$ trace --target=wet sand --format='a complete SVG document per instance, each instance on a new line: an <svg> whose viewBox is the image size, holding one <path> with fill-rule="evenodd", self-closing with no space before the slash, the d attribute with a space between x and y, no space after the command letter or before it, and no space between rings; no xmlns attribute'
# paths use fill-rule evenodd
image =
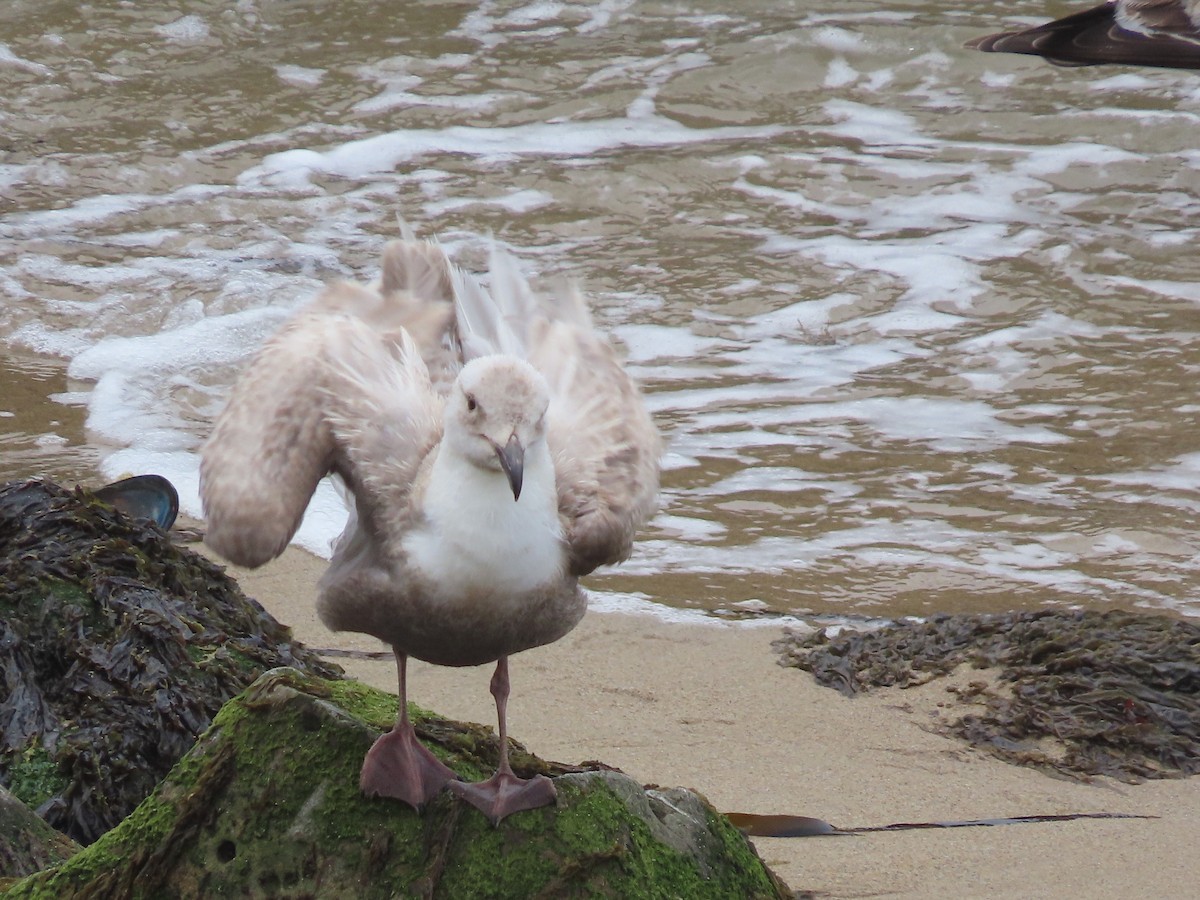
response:
<svg viewBox="0 0 1200 900"><path fill-rule="evenodd" d="M944 681L905 691L891 690L851 699L816 685L807 673L777 665L770 644L781 633L779 627L664 624L649 616L592 613L561 642L513 657L510 734L540 756L567 762L601 759L645 783L694 787L724 811L810 815L846 828L917 822L1096 812L1150 815L1158 819L1094 820L792 839L755 839L762 858L794 888L830 898L889 897L915 898L1192 897L1200 878L1200 778L1129 785L1104 779L1085 785L1001 762L927 730L939 703L949 699ZM329 632L314 616L314 587L325 563L301 551L293 550L255 573L232 569L245 590L312 646L378 651L384 646L367 636ZM410 667L410 700L448 716L494 725L494 708L488 690L490 668L446 669L415 662ZM338 659L352 676L394 692L395 670L391 660Z"/></svg>

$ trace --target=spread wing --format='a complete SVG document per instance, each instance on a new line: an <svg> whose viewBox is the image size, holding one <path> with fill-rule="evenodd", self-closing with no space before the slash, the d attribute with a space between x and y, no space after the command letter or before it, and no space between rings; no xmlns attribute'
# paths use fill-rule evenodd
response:
<svg viewBox="0 0 1200 900"><path fill-rule="evenodd" d="M525 358L543 374L549 384L548 439L555 463L560 512L566 524L571 573L578 576L628 557L636 528L651 514L656 504L661 441L637 389L606 340L594 330L582 296L573 289L556 296L535 296L511 257L496 251L491 260L491 291L450 263L439 246L407 237L385 247L382 277L368 288L347 284L333 286L297 314L262 350L236 385L202 452L201 493L208 522L207 542L223 556L241 565L257 566L280 554L295 532L319 479L331 471L340 474L354 493L357 522L371 534L394 533L405 529L421 463L441 436L442 396L466 359L495 352Z"/></svg>
<svg viewBox="0 0 1200 900"><path fill-rule="evenodd" d="M616 563L630 556L635 531L653 512L657 503L661 440L635 383L621 365L608 341L594 329L583 296L573 287L554 295L535 296L510 256L494 250L489 273L493 313L481 309L465 317L459 303L458 326L464 348L471 348L472 341L523 356L545 376L552 396L548 416L548 439L555 463L560 512L566 521L571 573L583 576L601 565Z"/></svg>
<svg viewBox="0 0 1200 900"><path fill-rule="evenodd" d="M396 242L385 250L383 278L370 288L341 283L326 290L290 320L262 349L236 384L201 453L201 495L208 523L207 542L221 555L240 565L257 566L280 554L298 528L311 496L322 476L337 471L354 493L359 520L373 529L399 527L421 461L440 438L441 403L429 373L451 377L461 363L452 334L453 311L447 291L449 273L442 252L425 244Z"/></svg>

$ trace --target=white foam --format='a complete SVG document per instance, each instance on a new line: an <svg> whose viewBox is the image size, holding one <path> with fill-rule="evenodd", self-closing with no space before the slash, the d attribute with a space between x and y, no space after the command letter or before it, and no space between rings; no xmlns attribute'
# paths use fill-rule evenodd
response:
<svg viewBox="0 0 1200 900"><path fill-rule="evenodd" d="M1142 279L1119 275L1110 277L1110 282L1134 288L1162 296L1196 302L1200 302L1200 284L1162 279Z"/></svg>
<svg viewBox="0 0 1200 900"><path fill-rule="evenodd" d="M637 0L601 0L585 4L581 7L588 13L588 19L577 26L575 30L582 34L587 34L601 31L620 19L620 14L634 6Z"/></svg>
<svg viewBox="0 0 1200 900"><path fill-rule="evenodd" d="M1072 142L1045 147L1030 149L1013 166L1014 171L1041 177L1061 173L1076 167L1093 167L1102 168L1118 163L1144 160L1142 156L1107 145L1081 142Z"/></svg>
<svg viewBox="0 0 1200 900"><path fill-rule="evenodd" d="M666 607L641 594L623 593L589 590L587 594L589 611L602 614L617 614L647 616L663 622L718 627L728 627L729 623L699 610Z"/></svg>
<svg viewBox="0 0 1200 900"><path fill-rule="evenodd" d="M42 76L48 77L53 74L53 70L48 66L17 56L7 44L0 42L0 67L16 68Z"/></svg>
<svg viewBox="0 0 1200 900"><path fill-rule="evenodd" d="M192 43L204 41L210 36L211 29L207 22L198 15L186 15L166 24L154 27L154 31L170 41L180 43Z"/></svg>
<svg viewBox="0 0 1200 900"><path fill-rule="evenodd" d="M695 489L694 493L713 496L727 496L740 493L756 492L767 493L819 492L831 498L844 499L861 493L861 486L795 468L775 466L748 466L737 473L706 487Z"/></svg>
<svg viewBox="0 0 1200 900"><path fill-rule="evenodd" d="M833 89L842 88L852 84L858 79L859 73L844 58L836 57L829 64L823 84L827 88Z"/></svg>
<svg viewBox="0 0 1200 900"><path fill-rule="evenodd" d="M869 45L861 34L844 28L830 25L826 25L816 29L813 40L816 45L840 53L847 53L860 52L868 49Z"/></svg>
<svg viewBox="0 0 1200 900"><path fill-rule="evenodd" d="M589 613L645 616L664 623L722 628L738 627L743 628L765 627L774 629L789 628L812 630L804 618L788 615L729 619L721 618L703 610L664 606L642 594L589 590L587 594ZM836 625L828 630L831 635L835 633Z"/></svg>
<svg viewBox="0 0 1200 900"><path fill-rule="evenodd" d="M6 189L25 181L32 170L32 166L5 164L0 164L0 189Z"/></svg>
<svg viewBox="0 0 1200 900"><path fill-rule="evenodd" d="M309 88L317 87L323 80L327 73L327 70L295 65L276 65L275 70L276 74L282 81L295 86Z"/></svg>
<svg viewBox="0 0 1200 900"><path fill-rule="evenodd" d="M874 147L931 146L937 142L922 132L915 118L897 110L870 106L852 101L830 100L824 104L825 113L841 124L826 126L830 133L857 140Z"/></svg>
<svg viewBox="0 0 1200 900"><path fill-rule="evenodd" d="M313 173L355 179L395 169L399 164L433 153L462 154L486 162L524 156L555 156L584 157L623 147L659 147L739 139L765 139L783 132L778 126L691 128L669 119L653 117L642 120L612 119L575 122L543 122L507 127L481 127L455 126L434 130L403 130L352 141L325 152L299 149L271 155L239 176L238 182L244 189L260 185L280 187L306 186Z"/></svg>
<svg viewBox="0 0 1200 900"><path fill-rule="evenodd" d="M69 359L86 350L92 343L85 328L51 328L38 321L31 321L16 327L8 337L8 342L15 346L48 356Z"/></svg>
<svg viewBox="0 0 1200 900"><path fill-rule="evenodd" d="M110 222L120 216L153 207L163 207L202 202L229 192L224 186L192 184L161 195L129 193L125 194L104 194L82 198L62 207L42 209L34 212L12 214L5 220L15 236L30 238L47 234L69 232L73 229Z"/></svg>
<svg viewBox="0 0 1200 900"><path fill-rule="evenodd" d="M1134 91L1142 91L1152 88L1154 84L1152 80L1142 75L1131 73L1124 73L1093 81L1088 84L1089 89L1095 91L1123 91L1127 90Z"/></svg>
<svg viewBox="0 0 1200 900"><path fill-rule="evenodd" d="M1017 79L1016 75L1012 73L999 73L988 71L980 75L981 83L993 89L1007 88L1013 85Z"/></svg>
<svg viewBox="0 0 1200 900"><path fill-rule="evenodd" d="M1097 480L1126 488L1138 486L1153 489L1135 494L1124 493L1122 499L1130 503L1152 503L1200 512L1200 500L1196 487L1200 482L1200 452L1184 454L1175 458L1168 463L1155 468L1129 471L1098 476ZM1193 407L1187 410L1180 410L1181 414L1189 413L1194 416L1200 409Z"/></svg>
<svg viewBox="0 0 1200 900"><path fill-rule="evenodd" d="M560 16L564 9L564 4L560 2L551 2L551 0L538 0L512 10L499 18L499 24L525 28L529 26L555 20Z"/></svg>
<svg viewBox="0 0 1200 900"><path fill-rule="evenodd" d="M685 360L711 354L719 349L732 347L729 341L716 338L701 337L679 327L670 327L647 324L629 324L615 327L611 332L625 345L627 360L636 363L646 363L668 359Z"/></svg>
<svg viewBox="0 0 1200 900"><path fill-rule="evenodd" d="M441 215L448 212L476 206L496 206L516 214L522 214L543 207L552 205L556 202L554 196L544 191L525 189L494 197L482 198L456 198L424 203L424 211L431 216Z"/></svg>
<svg viewBox="0 0 1200 900"><path fill-rule="evenodd" d="M680 539L689 540L707 540L715 538L726 533L726 527L720 523L709 520L679 515L669 515L661 513L654 519L653 526L661 532L667 532Z"/></svg>

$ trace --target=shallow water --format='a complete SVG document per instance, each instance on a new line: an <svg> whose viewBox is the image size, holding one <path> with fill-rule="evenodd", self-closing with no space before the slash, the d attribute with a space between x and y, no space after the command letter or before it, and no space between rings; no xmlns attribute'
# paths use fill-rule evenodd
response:
<svg viewBox="0 0 1200 900"><path fill-rule="evenodd" d="M955 7L932 3L381 3L221 2L70 4L9 0L0 22L0 478L42 472L71 481L158 470L179 484L184 509L197 513L195 452L241 363L288 312L331 278L369 278L398 214L478 269L493 235L540 281L580 277L603 325L620 339L669 441L663 508L629 563L591 586L682 607L711 608L753 599L796 613L888 615L1066 605L1140 607L1200 615L1197 335L1200 325L1199 75L1190 72L1055 68L1035 60L964 50L966 38L1045 17L1041 1ZM300 539L320 552L340 526L335 498L323 491Z"/></svg>

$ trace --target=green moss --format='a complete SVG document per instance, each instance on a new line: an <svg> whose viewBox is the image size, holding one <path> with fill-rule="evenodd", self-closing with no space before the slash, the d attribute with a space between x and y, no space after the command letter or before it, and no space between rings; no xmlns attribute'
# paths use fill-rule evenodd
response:
<svg viewBox="0 0 1200 900"><path fill-rule="evenodd" d="M85 628L94 628L104 619L98 605L88 591L77 583L51 575L47 575L37 580L6 580L0 583L0 611L3 619L57 622L61 618L79 623Z"/></svg>
<svg viewBox="0 0 1200 900"><path fill-rule="evenodd" d="M57 763L45 750L41 745L32 745L10 761L7 773L8 789L14 796L31 809L35 809L43 803L63 790L68 783L68 779L62 773Z"/></svg>
<svg viewBox="0 0 1200 900"><path fill-rule="evenodd" d="M48 576L43 583L50 596L62 603L67 603L86 608L92 608L96 606L89 593L77 584Z"/></svg>
<svg viewBox="0 0 1200 900"><path fill-rule="evenodd" d="M347 679L339 682L327 682L330 699L343 709L364 722L383 731L390 728L397 718L397 698L393 695L371 688L360 682ZM429 715L410 704L410 715Z"/></svg>
<svg viewBox="0 0 1200 900"><path fill-rule="evenodd" d="M762 885L763 896L773 896L776 891L785 896L793 896L787 887L772 871L765 866L752 845L743 833L732 825L727 817L711 808L707 812L711 832L720 840L720 846L713 854L726 863L719 873L719 879L729 890L745 880L756 881L763 875L768 882Z"/></svg>

